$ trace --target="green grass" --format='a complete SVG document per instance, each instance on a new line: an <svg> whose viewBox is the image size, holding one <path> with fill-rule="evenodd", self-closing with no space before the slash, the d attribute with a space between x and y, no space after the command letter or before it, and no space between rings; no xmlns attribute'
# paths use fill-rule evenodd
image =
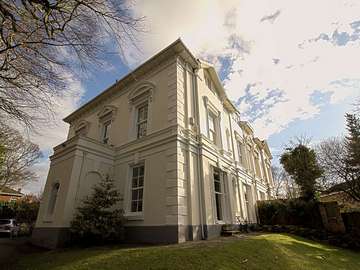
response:
<svg viewBox="0 0 360 270"><path fill-rule="evenodd" d="M289 270L294 269L298 270L305 269L324 269L328 270L335 269L360 269L360 253L355 252L325 245L294 236L283 234L267 234L248 237L244 239L234 239L194 242L177 245L136 248L111 247L105 248L69 249L58 251L51 251L23 257L16 265L17 269L70 269L74 270L81 269L133 269L175 269L242 269L280 269Z"/></svg>

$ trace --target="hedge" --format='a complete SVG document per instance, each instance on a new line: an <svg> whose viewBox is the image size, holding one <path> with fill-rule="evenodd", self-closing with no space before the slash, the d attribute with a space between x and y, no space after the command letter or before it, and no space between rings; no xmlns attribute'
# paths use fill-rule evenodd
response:
<svg viewBox="0 0 360 270"><path fill-rule="evenodd" d="M260 201L258 203L258 209L259 221L261 225L295 225L308 228L322 229L323 227L321 216L319 210L317 201L305 201L301 199L293 199L289 200L282 200Z"/></svg>

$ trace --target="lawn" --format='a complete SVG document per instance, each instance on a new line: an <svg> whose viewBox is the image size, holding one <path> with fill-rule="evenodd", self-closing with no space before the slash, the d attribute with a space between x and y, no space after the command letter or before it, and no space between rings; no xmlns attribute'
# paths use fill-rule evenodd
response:
<svg viewBox="0 0 360 270"><path fill-rule="evenodd" d="M176 245L162 246L154 246L138 248L111 247L105 248L69 249L58 251L53 251L22 257L16 265L16 269L70 269L74 270L81 269L142 269L224 269L282 269L286 270L297 269L324 269L328 270L335 269L360 269L360 254L346 250L321 244L298 237L284 234L266 234L247 237L243 239L229 238L209 241L193 242Z"/></svg>

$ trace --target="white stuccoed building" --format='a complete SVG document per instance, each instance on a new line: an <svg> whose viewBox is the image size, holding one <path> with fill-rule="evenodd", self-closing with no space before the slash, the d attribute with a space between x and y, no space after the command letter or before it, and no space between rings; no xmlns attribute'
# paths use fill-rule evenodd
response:
<svg viewBox="0 0 360 270"><path fill-rule="evenodd" d="M125 231L125 241L164 243L176 243L191 240L207 239L219 235L223 224L236 224L240 222L256 223L256 201L270 198L273 185L270 163L272 157L266 142L255 137L253 129L247 122L241 120L241 115L227 97L225 91L213 66L195 58L179 39L64 119L70 125L67 140L55 147L41 205L32 238L35 244L52 248L63 245L68 240L70 223L83 198L91 193L93 185L108 174L114 179L123 199L118 207L124 209L127 220Z"/></svg>

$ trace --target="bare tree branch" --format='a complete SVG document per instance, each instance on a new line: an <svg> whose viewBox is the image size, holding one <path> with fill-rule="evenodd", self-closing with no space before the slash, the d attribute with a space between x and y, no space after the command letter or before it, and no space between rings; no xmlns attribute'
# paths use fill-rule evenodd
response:
<svg viewBox="0 0 360 270"><path fill-rule="evenodd" d="M5 186L20 186L36 179L36 176L34 172L30 170L30 167L34 165L42 155L39 149L39 146L23 138L19 132L3 124L0 124L0 144L4 151L3 152L2 159L0 165L0 189Z"/></svg>
<svg viewBox="0 0 360 270"><path fill-rule="evenodd" d="M122 52L122 47L135 40L135 33L141 30L141 23L144 18L135 18L129 7L129 1L121 0L20 0L2 0L0 4L0 117L14 119L22 122L28 127L32 127L34 123L42 120L46 122L53 112L52 108L54 97L62 96L68 90L62 70L73 72L77 70L86 70L90 65L101 65L105 54L110 51L109 40L114 40Z"/></svg>

